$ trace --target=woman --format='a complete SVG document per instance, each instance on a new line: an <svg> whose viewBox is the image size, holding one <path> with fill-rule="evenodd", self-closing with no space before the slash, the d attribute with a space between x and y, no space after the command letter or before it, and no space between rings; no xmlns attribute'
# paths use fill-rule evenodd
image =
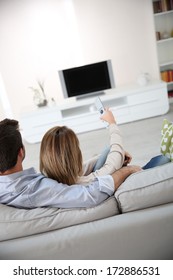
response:
<svg viewBox="0 0 173 280"><path fill-rule="evenodd" d="M109 152L100 157L102 158L95 157L83 164L82 155L79 144L79 141L76 135L72 130L65 126L60 126L54 127L47 132L44 136L41 143L40 154L40 171L50 178L57 180L59 182L65 183L69 185L78 183L87 184L92 181L93 181L96 176L102 176L110 174L119 169L124 165L125 154L122 142L121 134L113 114L110 110L106 108L105 113L101 117L102 120L108 122L109 126L110 141L110 145Z"/></svg>

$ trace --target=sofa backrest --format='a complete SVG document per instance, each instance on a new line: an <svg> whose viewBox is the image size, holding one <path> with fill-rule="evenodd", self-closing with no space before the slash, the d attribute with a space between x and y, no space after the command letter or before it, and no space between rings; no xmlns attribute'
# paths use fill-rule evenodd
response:
<svg viewBox="0 0 173 280"><path fill-rule="evenodd" d="M108 199L102 203L97 206L89 208L76 208L70 209L48 208L24 209L18 209L13 207L0 204L0 241L12 239L31 235L49 231L63 228L79 224L93 221L105 218L119 214L117 204L113 196Z"/></svg>
<svg viewBox="0 0 173 280"><path fill-rule="evenodd" d="M128 177L115 193L115 197L114 195L99 205L91 208L60 209L58 208L38 208L29 210L16 208L0 204L0 241L12 239L37 234L67 227L78 224L90 222L106 218L123 213L134 211L173 202L173 163L169 163L162 166L138 172Z"/></svg>

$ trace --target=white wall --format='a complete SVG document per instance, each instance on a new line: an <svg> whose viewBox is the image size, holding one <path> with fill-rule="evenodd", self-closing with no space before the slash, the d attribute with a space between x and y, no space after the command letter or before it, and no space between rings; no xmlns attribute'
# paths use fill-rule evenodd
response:
<svg viewBox="0 0 173 280"><path fill-rule="evenodd" d="M12 118L13 116L12 109L7 95L3 79L1 73L0 74L0 120L6 118L4 117Z"/></svg>
<svg viewBox="0 0 173 280"><path fill-rule="evenodd" d="M152 78L159 78L159 73L156 48L153 17L151 0L59 0L4 0L0 2L0 36L1 40L0 49L0 69L5 85L6 90L13 112L14 117L18 118L21 110L28 106L33 105L33 95L28 86L35 86L37 79L44 80L46 92L48 98L53 97L58 101L63 99L57 70L106 59L111 59L115 76L116 86L127 83L134 82L141 71L149 72Z"/></svg>
<svg viewBox="0 0 173 280"><path fill-rule="evenodd" d="M0 120L6 117L5 116L5 115L3 107L1 100L0 101Z"/></svg>
<svg viewBox="0 0 173 280"><path fill-rule="evenodd" d="M86 61L100 60L110 58L112 59L115 76L115 80L118 85L134 81L141 71L149 72L154 79L159 77L157 57L154 26L152 4L151 0L101 0L82 0L74 0L76 15L84 57Z"/></svg>

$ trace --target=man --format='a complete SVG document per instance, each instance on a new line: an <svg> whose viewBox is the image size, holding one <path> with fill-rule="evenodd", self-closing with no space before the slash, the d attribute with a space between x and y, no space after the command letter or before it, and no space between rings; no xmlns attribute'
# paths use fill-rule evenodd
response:
<svg viewBox="0 0 173 280"><path fill-rule="evenodd" d="M23 170L22 163L25 157L25 149L23 144L18 122L15 120L5 119L0 122L0 203L21 208L52 207L66 208L79 207L90 207L99 204L113 194L114 192L129 175L142 169L137 166L124 167L113 174L96 178L92 183L86 186L76 185L69 186L48 178L41 174L36 172L33 168Z"/></svg>

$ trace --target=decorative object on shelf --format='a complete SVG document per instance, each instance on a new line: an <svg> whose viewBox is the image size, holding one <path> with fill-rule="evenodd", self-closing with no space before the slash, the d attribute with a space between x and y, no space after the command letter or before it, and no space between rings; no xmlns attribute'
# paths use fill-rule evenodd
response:
<svg viewBox="0 0 173 280"><path fill-rule="evenodd" d="M54 98L52 97L49 102L49 106L53 107L54 106L56 105L56 102Z"/></svg>
<svg viewBox="0 0 173 280"><path fill-rule="evenodd" d="M161 39L161 35L160 32L156 32L156 40L160 40Z"/></svg>
<svg viewBox="0 0 173 280"><path fill-rule="evenodd" d="M138 76L137 81L137 83L142 86L143 86L147 85L150 80L150 76L149 73L142 73Z"/></svg>
<svg viewBox="0 0 173 280"><path fill-rule="evenodd" d="M170 34L169 33L165 31L165 33L164 31L161 35L161 39L166 39L170 38Z"/></svg>
<svg viewBox="0 0 173 280"><path fill-rule="evenodd" d="M33 101L34 99L34 104L39 107L42 107L47 106L48 102L45 94L44 87L44 83L40 81L37 81L38 85L38 87L28 87L34 92Z"/></svg>

